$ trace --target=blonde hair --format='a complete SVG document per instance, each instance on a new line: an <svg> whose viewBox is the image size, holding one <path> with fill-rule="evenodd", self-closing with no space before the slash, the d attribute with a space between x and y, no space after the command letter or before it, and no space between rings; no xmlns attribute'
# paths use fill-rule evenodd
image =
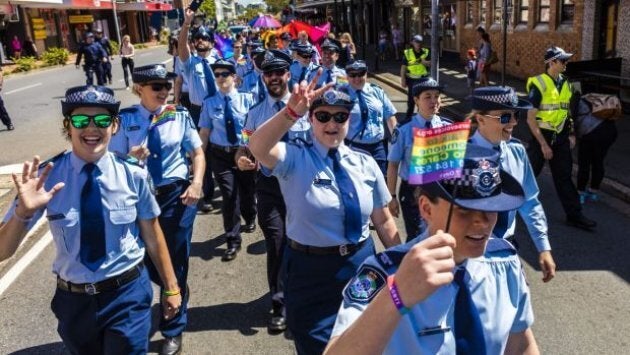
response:
<svg viewBox="0 0 630 355"><path fill-rule="evenodd" d="M128 35L124 35L122 38L123 43L126 39L127 40L130 42L130 36Z"/></svg>
<svg viewBox="0 0 630 355"><path fill-rule="evenodd" d="M340 37L341 40L348 40L348 44L354 44L351 36L350 33L346 32L344 32Z"/></svg>

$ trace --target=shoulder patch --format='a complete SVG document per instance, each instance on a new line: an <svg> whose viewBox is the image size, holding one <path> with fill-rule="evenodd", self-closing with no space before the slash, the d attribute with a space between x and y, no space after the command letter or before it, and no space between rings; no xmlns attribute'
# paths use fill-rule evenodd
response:
<svg viewBox="0 0 630 355"><path fill-rule="evenodd" d="M390 138L390 142L391 144L395 144L396 143L399 136L400 131L398 125L393 131Z"/></svg>
<svg viewBox="0 0 630 355"><path fill-rule="evenodd" d="M353 302L364 304L368 303L375 297L379 290L383 288L386 283L386 276L382 271L375 267L368 265L362 265L357 274L348 284L344 290L344 293L347 299Z"/></svg>
<svg viewBox="0 0 630 355"><path fill-rule="evenodd" d="M139 108L131 106L133 107L122 108L124 109L119 110L119 114L133 114L137 112Z"/></svg>
<svg viewBox="0 0 630 355"><path fill-rule="evenodd" d="M42 169L47 165L50 163L54 163L58 160L65 154L67 150L63 150L62 152L54 156L39 164L38 169Z"/></svg>

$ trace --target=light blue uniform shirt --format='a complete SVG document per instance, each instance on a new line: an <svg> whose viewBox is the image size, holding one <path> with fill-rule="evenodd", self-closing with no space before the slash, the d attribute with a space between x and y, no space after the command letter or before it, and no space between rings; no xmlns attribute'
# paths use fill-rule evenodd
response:
<svg viewBox="0 0 630 355"><path fill-rule="evenodd" d="M392 134L392 138L387 161L400 163L398 176L404 180L408 180L409 170L409 165L412 151L413 141L413 128L420 128L425 129L428 120L423 117L419 114L415 114L410 121L397 127ZM450 120L434 115L430 120L432 129L452 124Z"/></svg>
<svg viewBox="0 0 630 355"><path fill-rule="evenodd" d="M290 97L290 93L288 91L284 97L279 100L268 94L266 99L252 107L247 115L246 123L243 129L246 132L250 135L264 123L271 118L278 112L276 106L277 101L281 101L286 105ZM290 141L299 140L309 143L312 141L310 128L312 128L308 120L308 113L294 123L288 131L288 138ZM248 142L242 141L241 145L247 145Z"/></svg>
<svg viewBox="0 0 630 355"><path fill-rule="evenodd" d="M227 95L231 98L231 104L237 138L237 141L233 144L228 141L224 115L225 101L226 95L219 91L216 95L211 96L205 99L203 105L199 123L199 128L206 128L210 130L209 142L215 144L222 146L238 146L242 138L242 130L245 123L246 117L250 109L255 104L251 94L239 93L235 89Z"/></svg>
<svg viewBox="0 0 630 355"><path fill-rule="evenodd" d="M253 95L254 102L257 103L263 100L268 95L266 87L263 80L262 73L255 69L246 74L241 85L237 91L244 93L249 93Z"/></svg>
<svg viewBox="0 0 630 355"><path fill-rule="evenodd" d="M513 246L503 239L490 238L484 256L467 260L457 267L465 267L468 275L464 281L468 284L473 300L479 311L485 339L487 354L503 354L510 333L523 332L532 325L534 320L529 289L524 276L519 258ZM383 354L456 354L456 347L454 333L454 318L455 300L458 288L454 282L438 289L422 302L415 305L400 321L384 350ZM332 332L332 337L339 336L358 319L380 289L387 293L386 277L396 272L403 257L417 242L427 236L424 234L408 243L391 248L384 252L368 258L359 269L358 274L348 284L343 292L343 301ZM424 334L421 333L432 329L434 333Z"/></svg>
<svg viewBox="0 0 630 355"><path fill-rule="evenodd" d="M539 252L551 250L548 235L548 226L546 216L543 208L538 198L539 190L525 147L518 141L513 139L507 142L503 141L500 143L501 159L501 168L512 176L520 183L523 188L525 197L525 203L516 211L509 211L508 228L505 235L496 235L500 238L506 238L514 235L516 227L516 213L517 211L525 223L529 232L531 238ZM487 140L478 131L470 138L471 142L477 145L488 148L495 148L497 147Z"/></svg>
<svg viewBox="0 0 630 355"><path fill-rule="evenodd" d="M242 80L249 71L250 69L248 65L247 57L245 55L241 54L242 55L238 58L239 59L232 57L226 60L231 63L235 66L236 74Z"/></svg>
<svg viewBox="0 0 630 355"><path fill-rule="evenodd" d="M102 197L106 244L106 259L94 273L80 262L80 209L81 193L88 176L82 170L85 162L70 151L53 159L54 165L43 187L48 190L61 181L65 183L65 187L56 193L45 208L37 211L27 228L30 229L45 211L56 248L56 254L53 264L53 272L64 280L74 283L95 283L122 274L143 260L145 253L144 243L140 236L139 220L155 219L160 213L160 209L147 183L147 173L145 169L128 163L118 158L112 153L108 152L95 163L100 173L97 177ZM12 206L4 218L5 224L13 215L17 201Z"/></svg>
<svg viewBox="0 0 630 355"><path fill-rule="evenodd" d="M297 60L290 65L289 70L291 74L291 83L290 87L291 89L294 83L298 83L302 73L303 68L306 68L305 76L304 77L307 82L310 82L312 78L317 74L317 70L321 67L311 62L305 67Z"/></svg>
<svg viewBox="0 0 630 355"><path fill-rule="evenodd" d="M201 141L188 112L185 108L178 106L174 120L161 124L154 128L158 130L162 146L162 178L159 187L180 180L187 180L189 176L189 169L185 153L191 153L197 148L201 147ZM132 147L141 145L148 146L148 132L150 124L149 117L152 113L139 104L120 111L120 129L112 138L109 145L109 150L126 156ZM164 105L156 114L162 112L164 108L172 105Z"/></svg>
<svg viewBox="0 0 630 355"><path fill-rule="evenodd" d="M183 74L183 62L178 58L180 57L176 56L174 58L174 73L182 77L182 85L181 92L184 93L189 93L188 80L187 76Z"/></svg>
<svg viewBox="0 0 630 355"><path fill-rule="evenodd" d="M286 225L288 238L305 245L320 247L336 246L350 243L344 236L344 209L339 189L333 172L332 159L327 156L329 150L313 139L313 144L305 146L289 143L279 142L279 158L272 174L277 177L287 208ZM391 199L384 178L372 156L352 150L341 143L338 149L341 165L349 175L357 191L362 217L362 236L359 241L369 238L370 234L368 226L369 218L374 208L384 208Z"/></svg>
<svg viewBox="0 0 630 355"><path fill-rule="evenodd" d="M353 142L365 144L373 144L383 141L385 136L384 121L395 115L397 111L391 101L382 88L366 82L362 90L362 95L368 107L368 119L365 128L362 121L361 112L358 98L357 91L348 84L344 85L340 90L348 93L351 98L356 102L350 114L350 123L347 138Z"/></svg>
<svg viewBox="0 0 630 355"><path fill-rule="evenodd" d="M191 55L186 62L182 62L183 75L187 78L189 87L189 97L192 104L199 106L201 106L205 97L215 92L216 88L216 84L214 84L215 87L208 90L205 76L204 65L208 65L212 64L216 61L215 57L211 55L207 58L209 64L207 64L202 57L195 55ZM216 83L212 69L208 68L212 76L211 82Z"/></svg>
<svg viewBox="0 0 630 355"><path fill-rule="evenodd" d="M329 75L332 81L336 85L344 83L343 84L347 83L347 75L344 69L340 68L333 64L332 68L327 68L322 65L322 73L318 81L317 87L320 87L326 84L326 81Z"/></svg>

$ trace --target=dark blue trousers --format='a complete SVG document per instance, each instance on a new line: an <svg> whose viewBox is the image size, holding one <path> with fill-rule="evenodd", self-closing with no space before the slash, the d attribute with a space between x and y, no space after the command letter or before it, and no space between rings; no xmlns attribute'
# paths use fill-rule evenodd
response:
<svg viewBox="0 0 630 355"><path fill-rule="evenodd" d="M346 140L345 144L351 147L355 147L361 150L366 152L372 156L377 163L382 173L385 178L387 177L387 145L385 141L380 142L372 144L366 144L358 143Z"/></svg>
<svg viewBox="0 0 630 355"><path fill-rule="evenodd" d="M407 181L401 179L399 194L400 209L402 213L403 218L407 235L407 242L424 232L426 228L426 223L421 217L417 201L414 195L414 187L409 185Z"/></svg>
<svg viewBox="0 0 630 355"><path fill-rule="evenodd" d="M182 303L179 314L167 321L162 317L163 311L160 307L160 320L159 329L164 337L174 337L180 335L184 330L187 323L187 310L188 296L187 280L189 264L189 259L194 221L197 211L196 206L187 206L183 204L180 197L189 185L189 181L182 181L175 183L177 187L167 193L157 195L156 199L161 209L161 214L158 219L164 234L177 281L182 293ZM147 254L145 261L152 281L161 286L161 292L164 290L161 279L155 267Z"/></svg>
<svg viewBox="0 0 630 355"><path fill-rule="evenodd" d="M96 76L97 82L98 85L102 85L104 84L103 73L102 67L100 63L94 63L89 65L87 63L83 66L86 77L86 85L94 85L93 77Z"/></svg>
<svg viewBox="0 0 630 355"><path fill-rule="evenodd" d="M365 241L360 249L349 255L344 256L336 255L314 255L294 250L289 247L285 249L284 267L286 271L285 280L285 301L287 325L293 335L296 348L298 354L322 354L329 340L342 299L342 291L351 278L355 276L358 268L366 258L375 254L374 242L370 238Z"/></svg>
<svg viewBox="0 0 630 355"><path fill-rule="evenodd" d="M63 341L65 347L73 354L112 354L146 354L148 350L149 335L151 324L151 318L152 286L145 269L138 278L115 290L94 295L80 294L57 289L51 303L51 308L58 320L58 332Z"/></svg>

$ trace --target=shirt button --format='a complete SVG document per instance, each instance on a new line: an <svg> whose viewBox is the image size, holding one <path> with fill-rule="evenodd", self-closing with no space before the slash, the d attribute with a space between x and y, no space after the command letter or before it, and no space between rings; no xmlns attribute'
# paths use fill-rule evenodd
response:
<svg viewBox="0 0 630 355"><path fill-rule="evenodd" d="M153 154L153 158L158 158L158 155L157 154Z"/></svg>

